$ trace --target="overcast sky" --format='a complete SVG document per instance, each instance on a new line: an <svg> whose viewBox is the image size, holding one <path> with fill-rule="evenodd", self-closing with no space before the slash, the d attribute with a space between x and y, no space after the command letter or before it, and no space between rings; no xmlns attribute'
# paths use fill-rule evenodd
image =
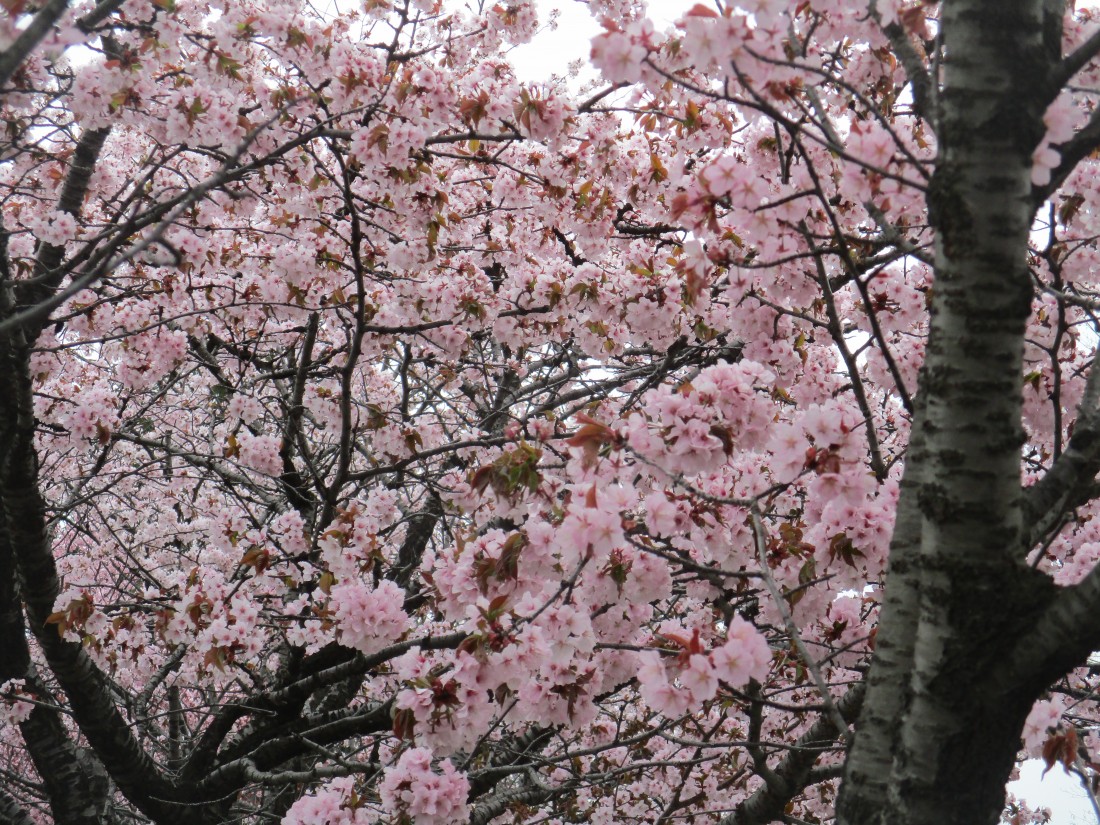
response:
<svg viewBox="0 0 1100 825"><path fill-rule="evenodd" d="M510 54L521 77L531 80L547 79L551 74L565 75L569 62L581 59L587 65L591 39L603 30L592 18L583 2L576 0L539 0L540 22L545 24L554 10L559 13L557 30L543 30L532 43L517 48ZM695 4L698 0L649 0L649 17L659 31L665 29ZM590 69L584 79L592 78Z"/></svg>

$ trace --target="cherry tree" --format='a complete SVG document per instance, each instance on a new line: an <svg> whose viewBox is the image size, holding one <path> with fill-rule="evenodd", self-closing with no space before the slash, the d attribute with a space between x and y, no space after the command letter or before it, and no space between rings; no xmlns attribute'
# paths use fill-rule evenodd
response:
<svg viewBox="0 0 1100 825"><path fill-rule="evenodd" d="M1098 682L1085 660L1099 644L1100 416L1096 152L1100 145L1100 19L1064 0L818 0L699 5L659 32L638 0L588 0L604 31L591 44L597 80L520 81L507 54L539 29L537 4L382 0L314 5L300 0L0 0L0 777L0 823L580 823L968 823L1043 819L1003 794L1014 764L1029 753L1088 779L1100 756Z"/></svg>

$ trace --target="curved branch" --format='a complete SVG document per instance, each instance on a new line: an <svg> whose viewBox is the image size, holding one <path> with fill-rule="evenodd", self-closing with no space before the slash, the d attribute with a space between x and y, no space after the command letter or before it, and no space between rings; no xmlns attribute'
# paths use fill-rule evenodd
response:
<svg viewBox="0 0 1100 825"><path fill-rule="evenodd" d="M174 789L139 743L116 707L109 685L80 643L68 641L58 635L53 625L46 624L61 589L45 518L45 505L38 486L38 460L33 443L35 428L34 407L26 351L10 336L5 336L0 364L0 419L4 420L0 432L0 499L6 528L15 557L19 585L31 629L53 673L67 695L77 724L125 796L147 815L163 823L189 823L201 820L204 812L193 807L180 808L168 801L178 797Z"/></svg>
<svg viewBox="0 0 1100 825"><path fill-rule="evenodd" d="M931 75L914 46L906 30L898 22L884 26L883 31L889 40L904 69L912 90L914 109L916 113L930 124L935 124L935 100L936 88Z"/></svg>
<svg viewBox="0 0 1100 825"><path fill-rule="evenodd" d="M68 8L69 4L68 0L49 0L40 9L35 17L14 42L0 53L0 86L6 84L35 49L47 35Z"/></svg>
<svg viewBox="0 0 1100 825"><path fill-rule="evenodd" d="M797 740L797 747L791 749L771 772L776 781L763 785L730 814L721 820L720 825L766 825L781 817L788 803L808 786L815 777L812 770L824 747L832 745L841 734L831 714L824 714ZM862 706L866 685L859 683L848 690L836 703L837 712L848 724L856 718Z"/></svg>
<svg viewBox="0 0 1100 825"><path fill-rule="evenodd" d="M455 648L468 634L457 632L443 636L414 639L392 645L368 657L336 645L317 654L318 669L304 676L300 674L292 681L271 692L246 701L223 706L193 752L183 772L185 779L196 780L209 772L218 755L218 749L237 721L249 714L264 714L273 717L282 712L282 717L264 726L255 724L241 732L225 751L231 754L257 747L265 741L285 734L287 719L286 711L299 712L311 696L321 689L366 673L379 665L416 647L427 650ZM342 653L349 657L332 663L333 656L339 658Z"/></svg>
<svg viewBox="0 0 1100 825"><path fill-rule="evenodd" d="M486 825L498 816L507 811L510 806L517 804L532 805L541 803L546 801L556 794L556 789L544 788L535 786L520 787L504 790L476 806L471 813L468 825Z"/></svg>
<svg viewBox="0 0 1100 825"><path fill-rule="evenodd" d="M536 727L523 735L514 738L509 746L505 746L490 756L486 766L471 774L469 798L474 799L490 792L506 777L526 768L525 759L542 750L554 734L554 728L546 727Z"/></svg>
<svg viewBox="0 0 1100 825"><path fill-rule="evenodd" d="M392 728L391 712L393 704L391 700L360 709L334 711L297 720L284 728L277 737L250 748L241 747L239 755L234 754L225 762L209 773L205 780L197 784L193 790L193 799L211 801L226 798L243 788L250 780L250 773L257 771L267 773L297 757L313 751L317 748L353 736L380 732Z"/></svg>
<svg viewBox="0 0 1100 825"><path fill-rule="evenodd" d="M1064 450L1044 476L1024 491L1025 524L1029 525L1024 552L1028 551L1043 539L1060 521L1064 514L1089 500L1093 494L1092 483L1100 469L1100 351L1091 365L1072 434Z"/></svg>
<svg viewBox="0 0 1100 825"><path fill-rule="evenodd" d="M1069 141L1052 147L1061 155L1061 162L1051 173L1051 179L1045 186L1032 186L1031 202L1033 211L1037 209L1057 191L1081 161L1090 155L1100 144L1100 109L1096 109L1084 126Z"/></svg>
<svg viewBox="0 0 1100 825"><path fill-rule="evenodd" d="M57 210L78 217L100 153L110 131L108 127L85 132L78 141L62 192L57 204ZM66 274L66 270L60 267L64 257L65 246L41 243L37 251L34 269L35 283L22 288L17 287L20 304L31 306L52 296Z"/></svg>
<svg viewBox="0 0 1100 825"><path fill-rule="evenodd" d="M1100 53L1100 29L1098 29L1075 50L1061 60L1051 71L1048 83L1051 91L1059 91L1080 71ZM1059 41L1061 33L1059 30Z"/></svg>

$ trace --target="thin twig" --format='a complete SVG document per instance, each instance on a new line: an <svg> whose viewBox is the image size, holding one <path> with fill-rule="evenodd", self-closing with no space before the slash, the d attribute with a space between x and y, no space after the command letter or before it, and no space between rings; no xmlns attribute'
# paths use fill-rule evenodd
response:
<svg viewBox="0 0 1100 825"><path fill-rule="evenodd" d="M750 512L758 558L761 569L762 578L775 603L776 607L791 638L811 675L820 694L827 713L846 743L850 745L851 735L847 724L838 709L816 662L810 654L787 607L783 596L771 573L767 560L767 552L765 540L765 530L758 511L754 506Z"/></svg>

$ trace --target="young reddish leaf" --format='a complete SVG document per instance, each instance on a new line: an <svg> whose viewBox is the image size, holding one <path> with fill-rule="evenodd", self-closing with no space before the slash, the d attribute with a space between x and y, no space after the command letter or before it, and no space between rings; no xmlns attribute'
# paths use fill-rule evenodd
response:
<svg viewBox="0 0 1100 825"><path fill-rule="evenodd" d="M484 493L490 484L494 470L494 466L490 465L481 468L474 473L470 481L471 487L479 493Z"/></svg>
<svg viewBox="0 0 1100 825"><path fill-rule="evenodd" d="M65 631L68 629L67 614L63 611L59 611L50 614L43 624L50 625L57 625L58 636L64 636Z"/></svg>
<svg viewBox="0 0 1100 825"><path fill-rule="evenodd" d="M1044 776L1056 763L1061 763L1066 773L1072 769L1077 758L1078 739L1076 729L1071 726L1064 732L1057 732L1049 735L1042 748L1041 757L1046 766L1042 774Z"/></svg>
<svg viewBox="0 0 1100 825"><path fill-rule="evenodd" d="M256 573L261 573L270 565L270 553L264 548L257 546L253 546L243 554L240 564L244 567L251 567L255 569Z"/></svg>
<svg viewBox="0 0 1100 825"><path fill-rule="evenodd" d="M712 425L709 431L710 434L719 439L723 446L723 451L726 456L730 456L733 452L734 448L734 440L731 432L729 428L716 425Z"/></svg>
<svg viewBox="0 0 1100 825"><path fill-rule="evenodd" d="M401 708L393 710L393 731L395 736L399 739L405 741L410 741L414 739L414 731L416 724L416 720L414 712L411 708Z"/></svg>
<svg viewBox="0 0 1100 825"><path fill-rule="evenodd" d="M693 17L713 18L716 19L720 17L720 16L714 9L701 3L696 3L684 16Z"/></svg>

